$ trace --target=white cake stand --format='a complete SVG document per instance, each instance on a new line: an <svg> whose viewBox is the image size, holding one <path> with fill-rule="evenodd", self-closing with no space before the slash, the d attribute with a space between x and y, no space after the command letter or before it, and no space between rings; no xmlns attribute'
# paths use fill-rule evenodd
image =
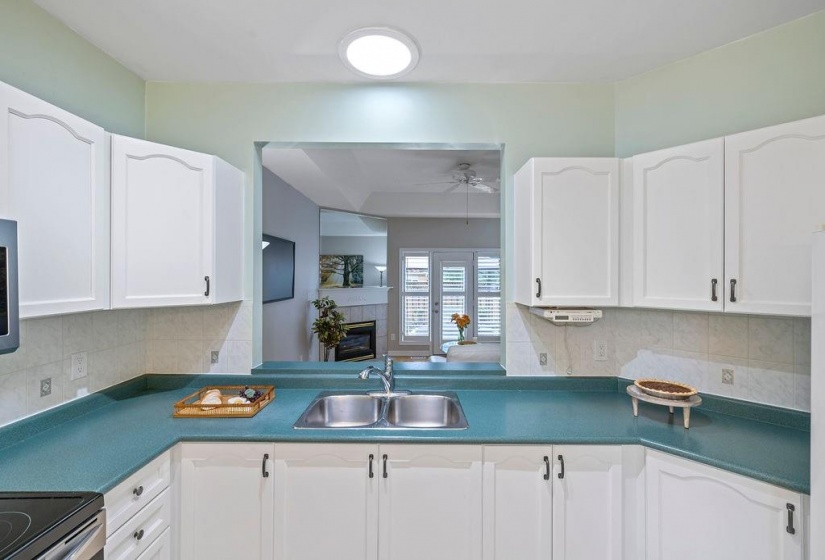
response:
<svg viewBox="0 0 825 560"><path fill-rule="evenodd" d="M639 401L641 401L664 406L668 406L670 414L674 414L674 408L683 408L684 429L689 429L690 417L691 408L695 407L701 404L703 399L698 395L694 395L686 399L669 399L652 396L647 394L642 391L635 385L629 385L626 392L631 396L632 400L634 417L638 417Z"/></svg>

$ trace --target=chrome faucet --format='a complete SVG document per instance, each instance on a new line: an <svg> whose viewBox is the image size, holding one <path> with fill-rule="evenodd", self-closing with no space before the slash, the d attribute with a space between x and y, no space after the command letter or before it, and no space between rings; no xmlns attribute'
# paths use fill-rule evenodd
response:
<svg viewBox="0 0 825 560"><path fill-rule="evenodd" d="M402 394L408 394L408 391L395 391L395 379L393 375L393 361L391 356L384 354L384 369L382 370L373 366L368 367L359 372L358 377L362 380L366 380L374 374L379 375L383 381L384 391L369 394L387 397Z"/></svg>

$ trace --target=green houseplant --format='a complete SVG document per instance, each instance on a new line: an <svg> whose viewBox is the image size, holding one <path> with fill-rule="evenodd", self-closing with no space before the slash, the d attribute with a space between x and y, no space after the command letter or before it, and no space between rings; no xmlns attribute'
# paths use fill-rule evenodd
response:
<svg viewBox="0 0 825 560"><path fill-rule="evenodd" d="M348 328L344 323L345 319L344 315L337 310L337 305L335 301L328 297L323 297L312 302L313 306L318 310L319 314L312 326L312 332L318 334L319 340L324 347L324 361L329 361L330 351L337 346L346 335Z"/></svg>

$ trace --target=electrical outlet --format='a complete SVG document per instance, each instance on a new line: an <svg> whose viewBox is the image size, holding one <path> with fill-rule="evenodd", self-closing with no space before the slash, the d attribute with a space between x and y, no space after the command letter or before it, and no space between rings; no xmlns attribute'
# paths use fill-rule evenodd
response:
<svg viewBox="0 0 825 560"><path fill-rule="evenodd" d="M390 336L390 340L392 341L396 341L396 335L395 333L391 333Z"/></svg>
<svg viewBox="0 0 825 560"><path fill-rule="evenodd" d="M593 344L593 361L607 361L607 345L606 341L596 340Z"/></svg>
<svg viewBox="0 0 825 560"><path fill-rule="evenodd" d="M47 378L40 381L40 396L43 397L49 396L51 394L52 384L52 378Z"/></svg>
<svg viewBox="0 0 825 560"><path fill-rule="evenodd" d="M547 353L540 353L539 356L539 361L540 365L544 366L547 365L548 360Z"/></svg>
<svg viewBox="0 0 825 560"><path fill-rule="evenodd" d="M727 384L734 385L734 370L732 369L722 368L722 383Z"/></svg>
<svg viewBox="0 0 825 560"><path fill-rule="evenodd" d="M211 351L211 364L218 364L219 362L219 351Z"/></svg>
<svg viewBox="0 0 825 560"><path fill-rule="evenodd" d="M79 352L71 355L70 358L71 364L70 379L73 380L79 379L87 376L87 352Z"/></svg>

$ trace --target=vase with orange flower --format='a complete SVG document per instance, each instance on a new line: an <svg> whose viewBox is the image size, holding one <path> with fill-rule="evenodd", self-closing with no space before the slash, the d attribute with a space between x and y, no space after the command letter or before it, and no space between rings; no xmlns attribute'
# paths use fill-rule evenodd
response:
<svg viewBox="0 0 825 560"><path fill-rule="evenodd" d="M471 321L470 317L465 314L453 313L451 317L451 322L454 322L457 326L459 332L459 336L458 340L459 344L463 344L465 340L464 330L470 325Z"/></svg>

